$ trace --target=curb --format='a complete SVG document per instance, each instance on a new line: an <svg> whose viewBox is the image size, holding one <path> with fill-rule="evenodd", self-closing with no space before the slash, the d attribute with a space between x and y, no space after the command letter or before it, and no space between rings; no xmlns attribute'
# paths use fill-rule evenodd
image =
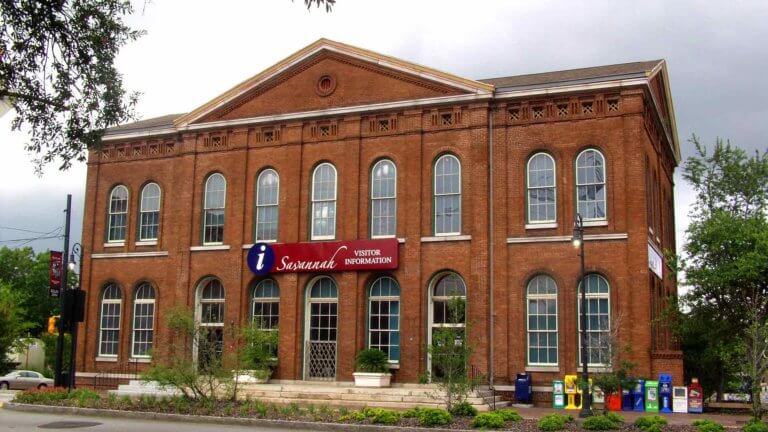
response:
<svg viewBox="0 0 768 432"><path fill-rule="evenodd" d="M341 423L332 423L246 418L207 416L202 416L136 411L129 411L59 406L24 404L12 402L6 402L1 409L24 412L39 413L50 413L89 416L94 417L113 417L147 420L156 420L202 424L214 424L248 426L270 427L282 429L296 429L300 428L319 431L349 431L372 432L421 431L428 432L449 432L472 431L468 429L449 429L393 426Z"/></svg>

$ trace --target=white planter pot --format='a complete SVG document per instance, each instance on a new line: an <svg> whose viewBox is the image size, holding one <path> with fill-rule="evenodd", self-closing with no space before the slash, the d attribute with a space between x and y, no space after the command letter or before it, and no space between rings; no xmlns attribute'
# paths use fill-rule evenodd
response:
<svg viewBox="0 0 768 432"><path fill-rule="evenodd" d="M389 387L391 379L391 373L374 373L356 372L353 373L356 387L375 387L373 388Z"/></svg>
<svg viewBox="0 0 768 432"><path fill-rule="evenodd" d="M271 370L265 379L263 371L249 370L242 370L235 377L237 383L260 384L268 383L269 379L269 375L271 375Z"/></svg>

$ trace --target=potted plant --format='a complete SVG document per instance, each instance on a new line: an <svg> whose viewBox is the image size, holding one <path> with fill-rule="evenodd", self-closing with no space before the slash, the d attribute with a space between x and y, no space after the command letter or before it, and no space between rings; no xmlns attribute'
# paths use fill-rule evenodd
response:
<svg viewBox="0 0 768 432"><path fill-rule="evenodd" d="M388 360L387 356L383 351L376 349L364 349L357 354L355 372L353 373L356 387L390 387L391 375L388 371Z"/></svg>
<svg viewBox="0 0 768 432"><path fill-rule="evenodd" d="M604 408L609 411L621 411L620 380L616 373L605 373L595 376L593 381L596 387L601 389L605 396Z"/></svg>
<svg viewBox="0 0 768 432"><path fill-rule="evenodd" d="M241 370L237 374L236 380L241 383L264 383L268 382L272 375L273 370L277 365L277 357L278 331L275 329L266 329L256 323L252 323L243 329L243 344L240 354L240 360Z"/></svg>

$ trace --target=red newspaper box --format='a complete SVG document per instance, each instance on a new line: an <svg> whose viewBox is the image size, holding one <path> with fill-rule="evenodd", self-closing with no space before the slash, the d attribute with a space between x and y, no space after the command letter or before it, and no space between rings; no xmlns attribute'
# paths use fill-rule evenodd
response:
<svg viewBox="0 0 768 432"><path fill-rule="evenodd" d="M622 403L621 389L620 388L615 392L610 394L606 394L605 399L605 404L606 408L610 411L621 411Z"/></svg>
<svg viewBox="0 0 768 432"><path fill-rule="evenodd" d="M692 378L691 383L688 388L688 413L703 413L703 390L697 378Z"/></svg>

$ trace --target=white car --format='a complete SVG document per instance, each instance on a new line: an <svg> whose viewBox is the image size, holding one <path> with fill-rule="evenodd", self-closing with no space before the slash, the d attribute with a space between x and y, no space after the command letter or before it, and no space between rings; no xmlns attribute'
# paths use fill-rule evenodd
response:
<svg viewBox="0 0 768 432"><path fill-rule="evenodd" d="M18 370L10 373L4 376L0 377L0 390L15 389L23 390L33 388L41 389L54 385L54 380L45 377L41 374L34 371Z"/></svg>

